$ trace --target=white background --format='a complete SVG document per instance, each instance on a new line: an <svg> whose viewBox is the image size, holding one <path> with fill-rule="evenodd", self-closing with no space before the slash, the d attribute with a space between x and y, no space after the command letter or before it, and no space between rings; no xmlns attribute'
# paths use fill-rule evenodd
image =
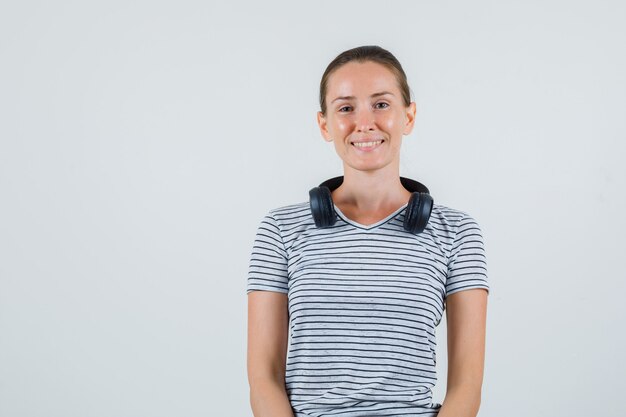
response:
<svg viewBox="0 0 626 417"><path fill-rule="evenodd" d="M254 234L263 214L270 208L308 200L308 189L343 171L332 144L324 142L316 124L319 81L326 66L340 51L373 43L393 52L405 68L418 110L415 130L403 140L401 174L425 183L438 203L470 212L483 228L491 287L481 417L574 416L622 417L626 350L623 258L625 223L626 7L622 1L356 1L299 2L121 1L3 1L0 10L0 417L251 416L246 369L246 275ZM434 400L444 399L446 379L445 361L440 359ZM438 358L445 358L445 320L438 329Z"/></svg>

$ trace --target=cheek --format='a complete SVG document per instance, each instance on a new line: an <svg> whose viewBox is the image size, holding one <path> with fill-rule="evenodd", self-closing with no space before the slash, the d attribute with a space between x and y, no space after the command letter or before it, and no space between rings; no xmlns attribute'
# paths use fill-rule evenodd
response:
<svg viewBox="0 0 626 417"><path fill-rule="evenodd" d="M398 120L398 116L395 114L389 114L383 121L384 125L389 129L393 129L399 125Z"/></svg>
<svg viewBox="0 0 626 417"><path fill-rule="evenodd" d="M386 130L391 131L398 130L402 130L403 128L403 115L401 114L390 114L388 118L387 116L382 122L383 126L385 126Z"/></svg>
<svg viewBox="0 0 626 417"><path fill-rule="evenodd" d="M336 128L337 130L343 132L352 130L351 129L351 125L352 125L349 120L345 119L341 120L336 123Z"/></svg>

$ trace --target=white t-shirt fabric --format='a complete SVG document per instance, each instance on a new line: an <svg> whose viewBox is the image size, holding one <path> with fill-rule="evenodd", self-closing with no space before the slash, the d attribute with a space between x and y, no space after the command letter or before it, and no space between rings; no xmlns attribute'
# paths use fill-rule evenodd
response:
<svg viewBox="0 0 626 417"><path fill-rule="evenodd" d="M445 297L459 291L480 288L489 291L486 260L482 232L476 221L468 213L434 203L428 224L422 233L414 234L403 229L406 204L375 224L363 225L349 219L334 205L338 218L330 228L316 228L308 201L270 209L259 224L250 259L246 293L259 290L285 293L288 297L289 323L289 346L286 363L285 386L295 417L326 416L356 417L397 416L435 417L442 404L432 401L432 388L436 382L435 328L440 323L445 307Z"/></svg>

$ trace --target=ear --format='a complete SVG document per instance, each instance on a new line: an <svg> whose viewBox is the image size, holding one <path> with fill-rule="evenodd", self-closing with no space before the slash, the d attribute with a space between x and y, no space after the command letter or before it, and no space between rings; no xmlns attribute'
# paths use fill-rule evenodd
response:
<svg viewBox="0 0 626 417"><path fill-rule="evenodd" d="M414 126L415 119L416 113L416 104L415 102L411 102L409 106L406 109L406 121L404 129L403 134L406 135L410 134Z"/></svg>
<svg viewBox="0 0 626 417"><path fill-rule="evenodd" d="M327 142L331 142L332 140L329 133L327 128L327 124L325 116L323 115L321 111L317 111L317 120L319 127L321 133Z"/></svg>

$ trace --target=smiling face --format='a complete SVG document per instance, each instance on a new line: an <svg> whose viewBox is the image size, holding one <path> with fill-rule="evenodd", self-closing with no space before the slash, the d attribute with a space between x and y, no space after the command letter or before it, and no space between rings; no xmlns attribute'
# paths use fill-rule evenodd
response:
<svg viewBox="0 0 626 417"><path fill-rule="evenodd" d="M321 133L328 142L333 141L337 153L346 165L359 171L371 171L389 166L397 170L402 136L411 133L414 124L415 114L415 103L411 102L406 108L394 73L381 64L372 61L360 62L353 61L339 67L328 79L326 96L327 108L325 116L319 111L317 117Z"/></svg>

